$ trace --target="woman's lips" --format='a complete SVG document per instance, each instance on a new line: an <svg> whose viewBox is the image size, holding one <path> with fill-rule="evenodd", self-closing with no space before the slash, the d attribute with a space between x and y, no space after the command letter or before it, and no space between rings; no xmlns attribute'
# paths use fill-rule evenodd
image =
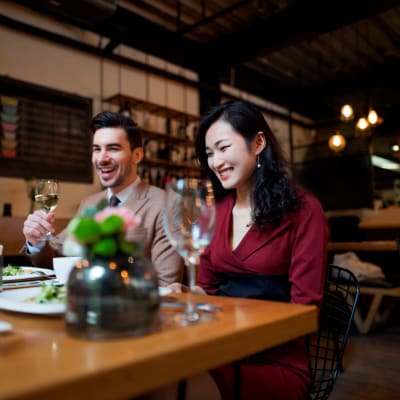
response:
<svg viewBox="0 0 400 400"><path fill-rule="evenodd" d="M218 174L219 174L221 180L223 181L228 180L231 174L231 170L232 172L233 168L225 168L227 169L219 170Z"/></svg>

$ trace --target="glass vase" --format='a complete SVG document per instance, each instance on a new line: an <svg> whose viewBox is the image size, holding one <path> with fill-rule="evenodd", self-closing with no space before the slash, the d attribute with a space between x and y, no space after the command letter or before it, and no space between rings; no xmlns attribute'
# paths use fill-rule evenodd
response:
<svg viewBox="0 0 400 400"><path fill-rule="evenodd" d="M71 272L67 284L67 304L65 318L67 332L72 336L89 339L100 339L117 338L143 335L158 330L160 326L160 301L159 297L157 275L153 265L139 254L112 258L98 258L86 259L77 263Z"/></svg>

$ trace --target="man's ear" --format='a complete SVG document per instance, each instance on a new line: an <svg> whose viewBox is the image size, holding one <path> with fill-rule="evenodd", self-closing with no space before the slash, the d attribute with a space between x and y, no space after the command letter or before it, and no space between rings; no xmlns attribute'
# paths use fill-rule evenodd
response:
<svg viewBox="0 0 400 400"><path fill-rule="evenodd" d="M144 158L144 154L143 147L137 147L132 151L134 163L136 164L140 163L143 159Z"/></svg>

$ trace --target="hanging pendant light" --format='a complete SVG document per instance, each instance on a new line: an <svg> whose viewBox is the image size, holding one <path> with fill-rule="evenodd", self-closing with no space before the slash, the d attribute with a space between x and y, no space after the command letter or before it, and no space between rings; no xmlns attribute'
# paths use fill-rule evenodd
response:
<svg viewBox="0 0 400 400"><path fill-rule="evenodd" d="M383 118L379 116L377 112L373 109L370 109L368 114L367 119L370 125L374 127L379 125L383 122Z"/></svg>
<svg viewBox="0 0 400 400"><path fill-rule="evenodd" d="M368 114L367 119L370 125L375 126L377 123L379 118L377 113L374 109L370 109Z"/></svg>
<svg viewBox="0 0 400 400"><path fill-rule="evenodd" d="M370 125L367 118L363 117L360 117L356 125L356 129L362 132L366 131L366 129L368 129Z"/></svg>
<svg viewBox="0 0 400 400"><path fill-rule="evenodd" d="M351 105L350 104L346 104L342 106L340 113L340 119L343 121L351 121L354 117L354 111Z"/></svg>
<svg viewBox="0 0 400 400"><path fill-rule="evenodd" d="M331 150L335 152L339 152L343 150L346 146L346 142L345 138L341 133L337 132L334 134L329 138L328 145Z"/></svg>

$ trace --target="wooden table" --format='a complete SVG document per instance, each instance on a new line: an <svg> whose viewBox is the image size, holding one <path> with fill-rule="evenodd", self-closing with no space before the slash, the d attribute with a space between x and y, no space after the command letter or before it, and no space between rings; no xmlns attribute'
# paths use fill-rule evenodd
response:
<svg viewBox="0 0 400 400"><path fill-rule="evenodd" d="M397 230L400 229L400 211L399 207L394 209L388 209L378 210L373 213L367 218L359 223L358 228L365 230L370 230L375 229L380 230L389 229L393 229Z"/></svg>
<svg viewBox="0 0 400 400"><path fill-rule="evenodd" d="M100 341L90 341L69 337L65 332L62 318L28 315L1 311L0 318L13 324L14 329L12 333L0 335L0 399L70 399L74 398L101 399L134 397L242 357L283 343L317 330L317 307L266 301L206 296L198 296L198 301L207 301L222 307L215 321L184 328L165 325L161 331L141 337L124 339ZM182 301L185 295L175 295L174 299ZM164 319L170 311L163 310Z"/></svg>
<svg viewBox="0 0 400 400"><path fill-rule="evenodd" d="M351 251L358 252L362 252L393 251L397 252L398 250L397 242L394 240L389 240L387 241L371 241L349 242L329 242L328 247L328 251L344 252Z"/></svg>
<svg viewBox="0 0 400 400"><path fill-rule="evenodd" d="M400 287L391 288L367 286L361 282L360 289L360 295L364 297L368 297L367 301L363 301L363 305L367 309L363 314L357 306L354 317L354 322L359 332L366 334L371 330L374 324L382 324L388 321L400 295ZM343 242L330 242L327 249L332 252L343 253L343 252L352 251L357 253L362 252L387 252L398 253L398 245L396 240L389 240L385 241L380 241ZM381 307L384 299L387 300L385 307Z"/></svg>

